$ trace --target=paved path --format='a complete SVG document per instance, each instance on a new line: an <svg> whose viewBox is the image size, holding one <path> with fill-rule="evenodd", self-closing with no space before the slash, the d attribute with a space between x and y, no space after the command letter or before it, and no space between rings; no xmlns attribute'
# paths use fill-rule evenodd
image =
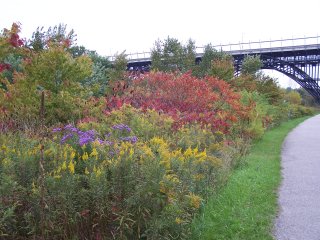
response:
<svg viewBox="0 0 320 240"><path fill-rule="evenodd" d="M283 145L282 154L282 173L283 179L279 194L279 215L275 222L275 238L278 240L320 240L320 114L309 119L301 124L288 135Z"/></svg>

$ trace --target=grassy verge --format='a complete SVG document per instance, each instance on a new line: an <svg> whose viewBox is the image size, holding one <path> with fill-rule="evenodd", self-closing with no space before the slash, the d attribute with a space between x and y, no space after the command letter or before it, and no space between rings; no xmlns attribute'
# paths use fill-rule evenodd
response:
<svg viewBox="0 0 320 240"><path fill-rule="evenodd" d="M217 195L212 197L203 209L201 215L194 221L193 228L193 239L210 240L216 239L221 240L231 239L235 240L237 239L250 240L248 239L260 240L273 239L271 235L273 222L277 208L277 189L281 180L280 165L280 156L282 143L288 132L307 118L300 118L285 123L278 127L267 132L262 139L253 145L250 153L246 158L246 165L236 170L230 178L227 185L221 189Z"/></svg>

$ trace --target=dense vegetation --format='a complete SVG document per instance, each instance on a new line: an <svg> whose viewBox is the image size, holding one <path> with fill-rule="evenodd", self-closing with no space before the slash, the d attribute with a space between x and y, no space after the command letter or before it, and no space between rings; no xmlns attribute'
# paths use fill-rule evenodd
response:
<svg viewBox="0 0 320 240"><path fill-rule="evenodd" d="M126 71L126 54L120 54L113 64L95 52L76 45L74 31L68 32L63 24L47 30L39 27L28 41L19 38L20 26L14 23L10 29L3 29L0 38L0 237L9 239L189 239L191 235L191 222L212 193L227 180L231 171L240 164L251 140L260 138L267 129L289 119L312 114L312 109L302 106L300 93L281 90L274 79L257 72L261 63L258 57L248 57L244 62L242 72L239 77L234 77L232 57L217 51L209 44L200 63L195 62L195 43L190 40L185 46L175 39L170 38L156 43L152 53L152 71L148 73Z"/></svg>

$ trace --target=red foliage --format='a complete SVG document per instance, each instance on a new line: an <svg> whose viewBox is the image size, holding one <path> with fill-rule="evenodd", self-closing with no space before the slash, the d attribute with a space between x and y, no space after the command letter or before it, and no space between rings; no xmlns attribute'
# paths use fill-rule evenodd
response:
<svg viewBox="0 0 320 240"><path fill-rule="evenodd" d="M6 63L0 63L0 73L5 70L9 70L11 67L11 65Z"/></svg>
<svg viewBox="0 0 320 240"><path fill-rule="evenodd" d="M22 41L17 33L13 33L10 35L9 42L13 47L19 47L23 45L23 39Z"/></svg>
<svg viewBox="0 0 320 240"><path fill-rule="evenodd" d="M131 87L120 97L114 98L109 102L108 106L112 108L118 108L124 103L129 103L137 108L152 109L168 114L174 118L176 127L193 122L197 122L206 125L210 124L213 130L220 130L227 133L232 122L236 122L246 111L240 102L240 95L234 92L228 83L213 77L207 77L203 79L199 79L191 75L191 73L182 74L176 73L168 73L156 72L143 75L133 81Z"/></svg>

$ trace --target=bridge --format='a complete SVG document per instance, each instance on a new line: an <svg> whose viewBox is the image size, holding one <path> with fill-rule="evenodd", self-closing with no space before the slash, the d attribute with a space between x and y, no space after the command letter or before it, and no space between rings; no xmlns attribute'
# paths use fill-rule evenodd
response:
<svg viewBox="0 0 320 240"><path fill-rule="evenodd" d="M235 71L235 75L239 75L241 71L242 63L245 57L249 55L254 56L259 55L262 62L262 69L268 69L275 70L282 73L295 81L315 98L320 104L320 88L319 84L320 76L320 36L313 37L296 38L276 40L240 43L222 45L222 44L213 46L216 50L225 52L233 56ZM149 71L151 64L151 52L145 52L141 53L127 54L128 64L128 69ZM196 61L200 61L204 53L204 47L196 47ZM112 62L115 57L109 57Z"/></svg>

